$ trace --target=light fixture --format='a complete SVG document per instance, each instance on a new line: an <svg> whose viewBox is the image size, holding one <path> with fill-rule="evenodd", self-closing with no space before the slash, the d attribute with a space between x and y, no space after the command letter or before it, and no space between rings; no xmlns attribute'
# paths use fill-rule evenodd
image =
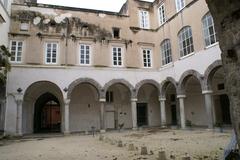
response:
<svg viewBox="0 0 240 160"><path fill-rule="evenodd" d="M69 91L68 90L68 88L66 87L62 90L65 92Z"/></svg>
<svg viewBox="0 0 240 160"><path fill-rule="evenodd" d="M21 87L20 89L19 87L17 90L18 93L21 93L22 91Z"/></svg>

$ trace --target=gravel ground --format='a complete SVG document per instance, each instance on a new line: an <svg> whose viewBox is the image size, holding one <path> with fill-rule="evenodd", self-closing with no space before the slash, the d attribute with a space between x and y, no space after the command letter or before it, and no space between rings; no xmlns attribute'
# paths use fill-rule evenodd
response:
<svg viewBox="0 0 240 160"><path fill-rule="evenodd" d="M68 136L48 138L33 138L9 140L0 140L0 160L141 160L145 159L152 160L156 160L158 156L158 152L161 150L165 151L168 159L179 159L187 153L193 160L201 160L199 159L210 160L218 159L222 156L223 150L230 140L231 132L219 133L203 130L186 131L180 130L173 130L147 129L139 131L108 132L102 135L103 141L99 140L99 135L93 137L90 135L80 135L76 134ZM142 145L143 146L147 147L148 155L140 155ZM129 144L134 144L134 150L129 152ZM120 140L124 147L117 147Z"/></svg>

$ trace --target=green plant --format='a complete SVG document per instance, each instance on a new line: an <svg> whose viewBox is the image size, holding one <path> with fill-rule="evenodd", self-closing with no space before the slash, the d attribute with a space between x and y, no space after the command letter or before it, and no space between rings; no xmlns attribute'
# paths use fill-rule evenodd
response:
<svg viewBox="0 0 240 160"><path fill-rule="evenodd" d="M11 57L11 55L7 48L3 45L1 45L0 48L0 83L6 84L4 83L6 83L6 79L7 71L8 73L11 69L11 65L9 61L9 57Z"/></svg>
<svg viewBox="0 0 240 160"><path fill-rule="evenodd" d="M192 122L190 120L186 120L186 126L191 127L192 127Z"/></svg>
<svg viewBox="0 0 240 160"><path fill-rule="evenodd" d="M222 125L224 125L220 122L216 122L214 125L215 127L222 128Z"/></svg>

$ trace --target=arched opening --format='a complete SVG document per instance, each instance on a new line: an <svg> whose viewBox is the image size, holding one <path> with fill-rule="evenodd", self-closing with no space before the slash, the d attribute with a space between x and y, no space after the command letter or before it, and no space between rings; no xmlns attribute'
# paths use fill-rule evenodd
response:
<svg viewBox="0 0 240 160"><path fill-rule="evenodd" d="M205 107L204 101L204 97L202 93L201 85L198 79L194 76L190 76L192 75L189 76L185 78L184 86L186 95L185 104L185 110L186 124L187 126L190 122L193 126L206 127L208 123L208 119Z"/></svg>
<svg viewBox="0 0 240 160"><path fill-rule="evenodd" d="M160 108L159 95L159 91L158 87L150 83L145 83L139 88L137 96L137 126L140 127L148 126L152 127L156 126L160 126Z"/></svg>
<svg viewBox="0 0 240 160"><path fill-rule="evenodd" d="M230 108L230 104L229 100L225 86L224 79L224 72L222 67L221 67L217 69L215 73L214 72L211 80L210 78L211 87L212 85L214 103L215 121L215 123L219 123L227 125L231 124Z"/></svg>
<svg viewBox="0 0 240 160"><path fill-rule="evenodd" d="M25 92L24 96L23 105L22 115L23 119L22 118L23 128L23 134L40 133L60 132L62 131L63 119L62 113L63 99L62 93L58 86L55 84L51 82L47 81L40 81L34 83L29 86Z"/></svg>
<svg viewBox="0 0 240 160"><path fill-rule="evenodd" d="M105 116L105 121L106 129L111 130L111 129L128 128L132 128L133 124L132 123L131 104L131 93L130 88L125 85L125 84L120 83L116 83L107 88L106 97Z"/></svg>
<svg viewBox="0 0 240 160"><path fill-rule="evenodd" d="M61 119L60 104L58 99L57 98L57 97L50 93L44 93L37 99L35 103L34 118L34 133L43 133L56 132L60 132L61 130Z"/></svg>
<svg viewBox="0 0 240 160"><path fill-rule="evenodd" d="M179 123L179 107L177 99L176 91L176 87L171 82L167 82L167 84L165 86L165 90L166 104L165 102L166 108L166 119L167 125L173 126L177 126Z"/></svg>
<svg viewBox="0 0 240 160"><path fill-rule="evenodd" d="M96 87L92 84L87 82L82 82L74 87L70 95L70 99L69 112L70 115L69 120L69 126L70 132L76 132L91 131L93 126L96 130L100 130L100 111L99 92Z"/></svg>

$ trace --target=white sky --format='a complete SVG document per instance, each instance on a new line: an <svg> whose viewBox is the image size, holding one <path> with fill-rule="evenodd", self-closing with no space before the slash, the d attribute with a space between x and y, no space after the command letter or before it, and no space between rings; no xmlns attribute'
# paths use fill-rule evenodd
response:
<svg viewBox="0 0 240 160"><path fill-rule="evenodd" d="M122 5L127 1L125 0L37 0L38 3L51 4L56 5L67 6L81 8L94 9L98 10L111 11L117 12L121 9ZM152 2L154 0L145 0L143 1L148 1Z"/></svg>

